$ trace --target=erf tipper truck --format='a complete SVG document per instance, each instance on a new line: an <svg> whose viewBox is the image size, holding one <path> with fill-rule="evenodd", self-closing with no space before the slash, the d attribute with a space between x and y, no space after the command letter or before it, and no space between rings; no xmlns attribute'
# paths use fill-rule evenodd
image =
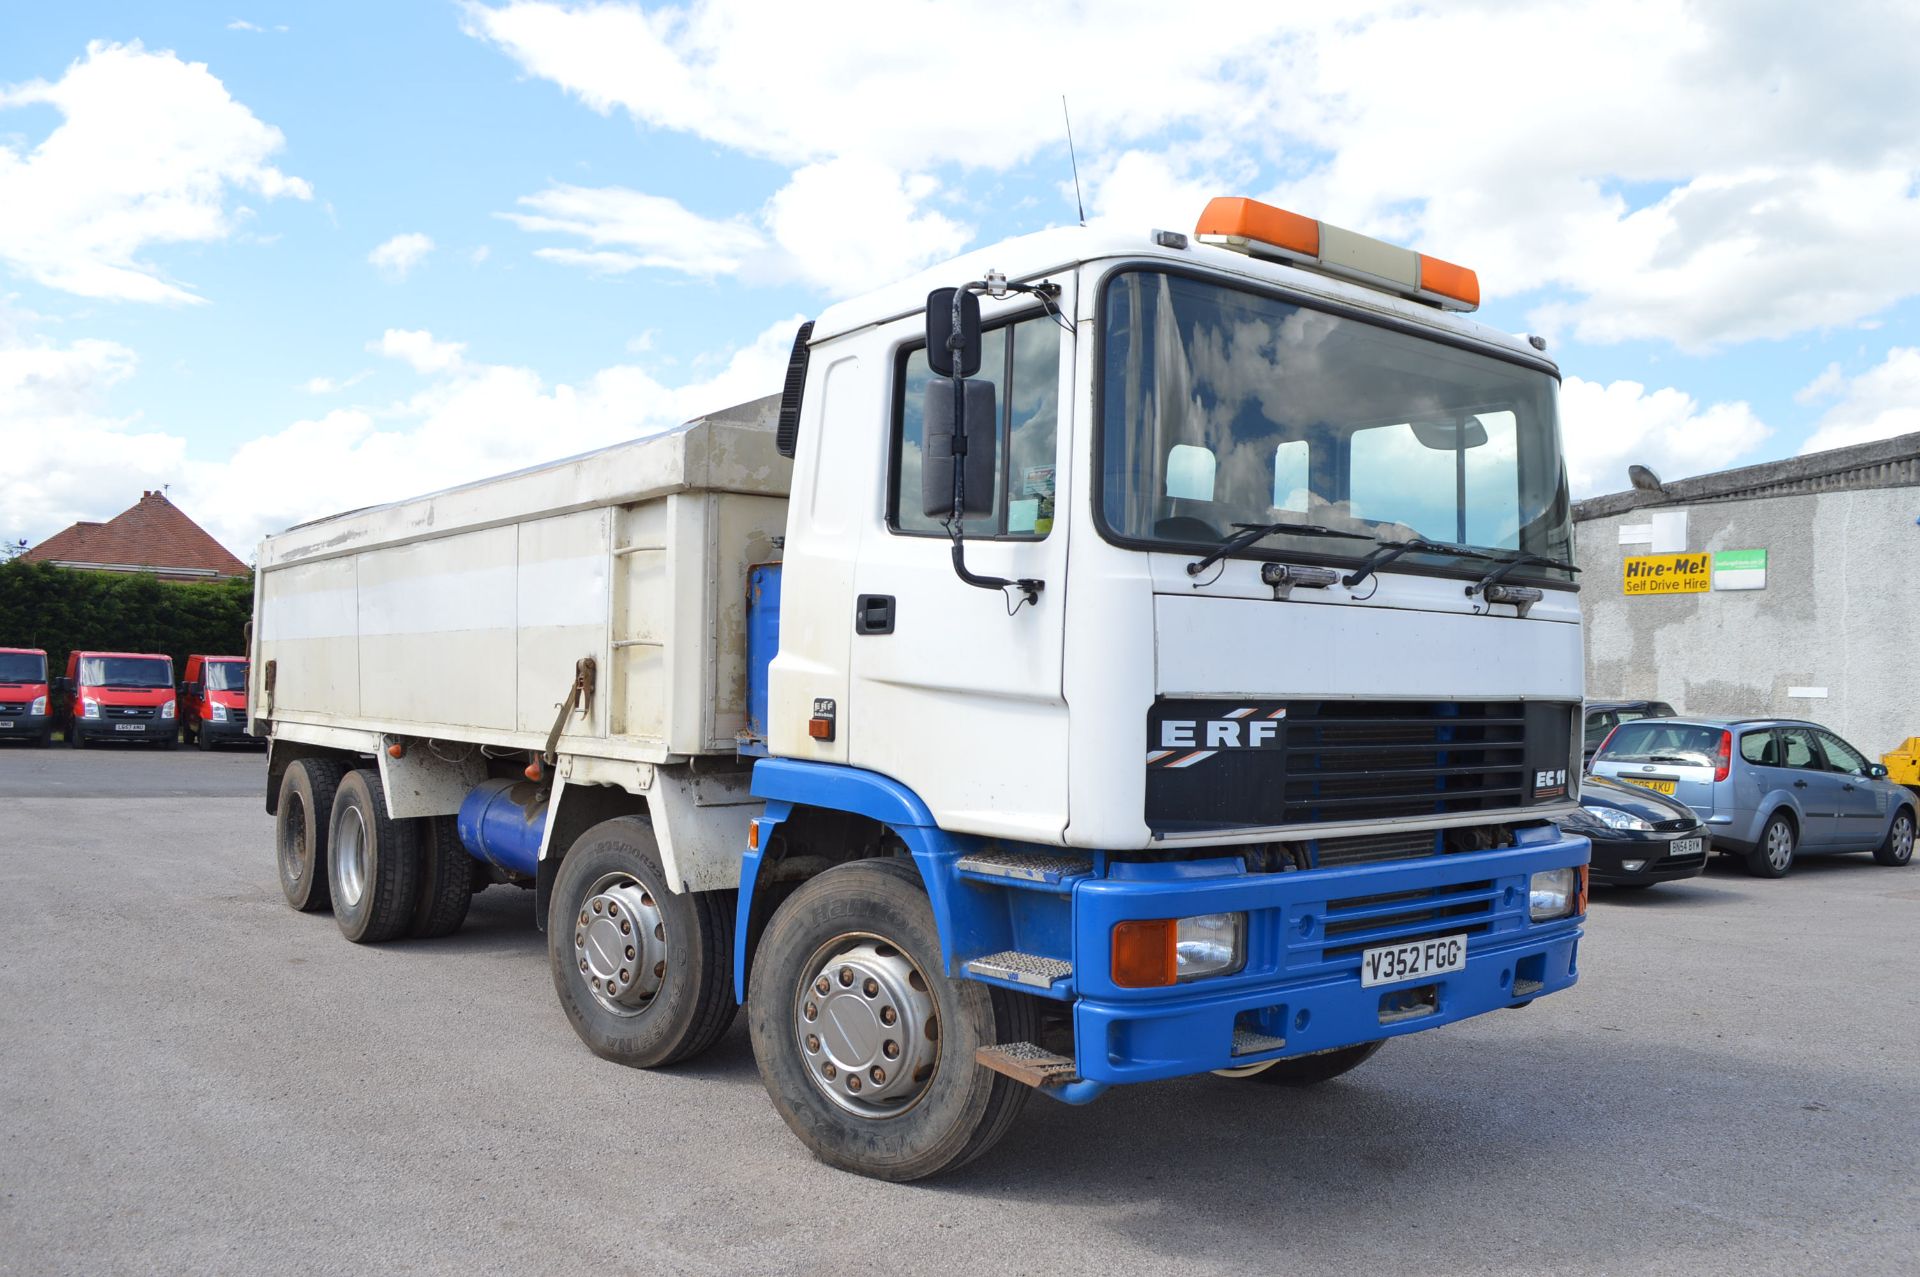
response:
<svg viewBox="0 0 1920 1277"><path fill-rule="evenodd" d="M1552 365L1536 346L1465 319L1479 299L1472 271L1251 201L1216 199L1191 234L1064 228L1016 239L828 310L798 333L784 393L605 451L288 530L260 548L249 701L253 732L271 735L269 788L283 888L296 909L330 909L355 942L448 933L490 882L531 888L561 1006L592 1051L629 1066L668 1066L710 1048L742 1007L773 1107L820 1159L866 1175L906 1181L955 1168L994 1145L1032 1092L1082 1104L1112 1086L1215 1071L1250 1087L1330 1079L1398 1037L1559 992L1575 983L1589 847L1554 824L1578 802L1582 642Z"/></svg>

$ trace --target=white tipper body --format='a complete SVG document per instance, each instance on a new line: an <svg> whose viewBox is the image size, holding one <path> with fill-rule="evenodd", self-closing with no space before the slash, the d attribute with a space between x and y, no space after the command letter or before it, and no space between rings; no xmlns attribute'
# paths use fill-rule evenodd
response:
<svg viewBox="0 0 1920 1277"><path fill-rule="evenodd" d="M1118 850L1156 846L1144 818L1146 720L1155 696L1580 700L1583 664L1577 594L1551 589L1526 618L1477 616L1457 581L1386 570L1364 598L1335 587L1276 602L1255 561L1228 558L1210 583L1195 587L1182 554L1125 549L1101 538L1092 520L1094 299L1107 272L1153 262L1320 296L1479 347L1524 352L1525 343L1459 316L1316 274L1202 244L1178 251L1105 229L1064 228L998 244L827 311L815 325L794 462L774 452L771 399L715 415L675 432L451 491L310 523L264 541L259 552L251 707L278 739L375 753L396 815L446 814L474 777L417 747L398 765L380 748L390 736L527 751L542 748L581 656L599 663L591 712L569 720L559 746L562 782L611 784L648 797L673 877L696 890L734 885L752 806L744 769L703 776L696 758L732 754L745 717L746 570L754 562L783 559L780 647L771 667L768 748L773 756L868 768L910 787L946 830L1045 844ZM1051 280L1076 333L1061 333L1054 528L1041 540L970 540L967 564L976 573L1046 581L1038 601L1009 615L1009 598L959 581L944 538L895 535L885 523L895 376L903 348L922 342L927 292L984 277L991 267L1016 280ZM896 630L886 637L855 634L859 594L893 595ZM833 740L813 739L807 726L819 699L837 705ZM986 319L1032 301L982 302Z"/></svg>

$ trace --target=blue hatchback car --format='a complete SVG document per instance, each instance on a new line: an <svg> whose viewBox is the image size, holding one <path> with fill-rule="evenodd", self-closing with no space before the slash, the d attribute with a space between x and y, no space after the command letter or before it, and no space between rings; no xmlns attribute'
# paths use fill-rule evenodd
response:
<svg viewBox="0 0 1920 1277"><path fill-rule="evenodd" d="M1680 800L1701 817L1715 849L1741 856L1752 874L1777 878L1786 874L1799 853L1872 852L1879 863L1900 867L1911 862L1920 800L1913 792L1886 779L1887 771L1829 730L1809 722L1780 719L1726 720L1675 718L1622 722L1595 751L1590 768L1593 774L1644 787Z"/></svg>

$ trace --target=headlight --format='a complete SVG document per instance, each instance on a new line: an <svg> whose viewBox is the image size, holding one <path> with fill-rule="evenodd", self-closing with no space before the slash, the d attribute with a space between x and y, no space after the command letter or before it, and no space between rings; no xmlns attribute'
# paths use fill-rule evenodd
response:
<svg viewBox="0 0 1920 1277"><path fill-rule="evenodd" d="M210 721L219 722L227 722L229 716L227 706L216 704L210 707Z"/></svg>
<svg viewBox="0 0 1920 1277"><path fill-rule="evenodd" d="M1583 806L1582 810L1589 816L1610 828L1629 831L1648 832L1654 827L1645 820L1626 812L1614 808L1597 806Z"/></svg>
<svg viewBox="0 0 1920 1277"><path fill-rule="evenodd" d="M1563 917L1572 912L1576 882L1576 870L1570 867L1536 872L1531 876L1529 909L1531 921L1543 921Z"/></svg>
<svg viewBox="0 0 1920 1277"><path fill-rule="evenodd" d="M30 713L37 716L47 714L48 697L42 696L35 699L32 704L30 709Z"/></svg>
<svg viewBox="0 0 1920 1277"><path fill-rule="evenodd" d="M174 719L176 711L176 703L172 698L162 704L160 716L163 719Z"/></svg>
<svg viewBox="0 0 1920 1277"><path fill-rule="evenodd" d="M1182 981L1232 973L1242 966L1244 959L1245 913L1231 913L1187 917L1177 921L1175 945L1177 980Z"/></svg>
<svg viewBox="0 0 1920 1277"><path fill-rule="evenodd" d="M89 719L99 719L101 715L100 704L91 698L82 698L83 717Z"/></svg>

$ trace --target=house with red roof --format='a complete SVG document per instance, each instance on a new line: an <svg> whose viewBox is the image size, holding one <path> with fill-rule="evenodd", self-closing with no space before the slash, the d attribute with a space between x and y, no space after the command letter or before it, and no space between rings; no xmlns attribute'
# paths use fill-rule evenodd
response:
<svg viewBox="0 0 1920 1277"><path fill-rule="evenodd" d="M107 522L79 522L35 545L22 556L25 561L46 562L71 569L146 574L162 579L181 581L226 579L251 575L251 569L178 508L160 491L145 491L137 504Z"/></svg>

